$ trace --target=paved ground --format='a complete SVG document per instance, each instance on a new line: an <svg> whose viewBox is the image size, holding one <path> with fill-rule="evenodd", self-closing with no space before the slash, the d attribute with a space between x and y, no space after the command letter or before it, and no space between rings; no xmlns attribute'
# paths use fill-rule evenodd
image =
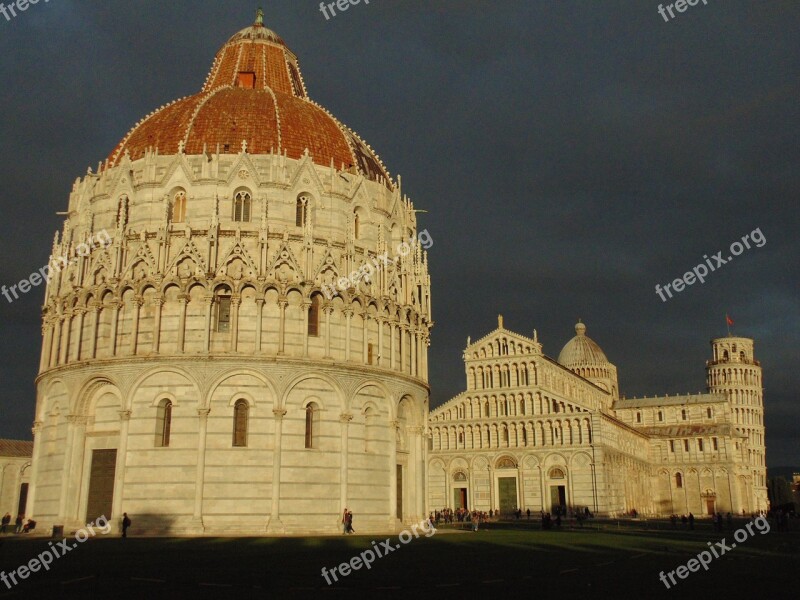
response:
<svg viewBox="0 0 800 600"><path fill-rule="evenodd" d="M443 527L431 538L421 537L402 544L397 536L386 538L363 537L210 539L92 538L79 545L70 537L67 543L76 547L54 561L49 570L32 573L10 589L0 582L0 598L192 598L424 598L524 598L533 597L580 598L711 598L740 599L794 597L800 571L800 533L758 532L733 547L733 529L715 533L707 523L699 523L696 531L674 530L665 522L593 523L585 529L540 531L537 523L490 524L489 528L475 533ZM8 574L49 548L49 539L2 537L0 569ZM667 589L659 579L659 573L672 571L723 538L730 549L710 562L708 572L700 570ZM320 570L331 569L374 547L372 541L386 553L385 545L395 548L366 569L362 567L328 586Z"/></svg>

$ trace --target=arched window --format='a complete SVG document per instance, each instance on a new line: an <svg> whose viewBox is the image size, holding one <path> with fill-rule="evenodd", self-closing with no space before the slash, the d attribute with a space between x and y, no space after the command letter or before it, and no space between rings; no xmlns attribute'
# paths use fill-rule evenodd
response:
<svg viewBox="0 0 800 600"><path fill-rule="evenodd" d="M507 427L504 426L502 432L502 438L503 442L507 447L509 444L509 433Z"/></svg>
<svg viewBox="0 0 800 600"><path fill-rule="evenodd" d="M527 430L528 429L524 428L522 430L522 437L523 445L526 446L527 446L528 442L528 437Z"/></svg>
<svg viewBox="0 0 800 600"><path fill-rule="evenodd" d="M318 425L319 415L319 407L313 402L308 404L305 410L306 414L305 423L305 449L317 448L317 440L319 424Z"/></svg>
<svg viewBox="0 0 800 600"><path fill-rule="evenodd" d="M687 420L687 412L684 408L683 410L682 408L681 415L682 420Z"/></svg>
<svg viewBox="0 0 800 600"><path fill-rule="evenodd" d="M490 415L490 410L489 403L487 400L484 405L485 413L485 417L489 417Z"/></svg>
<svg viewBox="0 0 800 600"><path fill-rule="evenodd" d="M354 237L357 241L360 237L360 217L357 211L354 211L353 225Z"/></svg>
<svg viewBox="0 0 800 600"><path fill-rule="evenodd" d="M712 418L713 416L713 409L710 407L708 407L707 410L707 418Z"/></svg>
<svg viewBox="0 0 800 600"><path fill-rule="evenodd" d="M182 223L185 221L187 209L187 200L185 191L181 190L175 194L173 201L171 215L171 219L173 223Z"/></svg>
<svg viewBox="0 0 800 600"><path fill-rule="evenodd" d="M230 289L225 286L223 286L216 291L215 296L216 327L215 328L217 332L224 333L230 331L231 309L231 296Z"/></svg>
<svg viewBox="0 0 800 600"><path fill-rule="evenodd" d="M236 192L233 205L233 220L236 222L249 222L251 218L251 194L245 191Z"/></svg>
<svg viewBox="0 0 800 600"><path fill-rule="evenodd" d="M172 411L173 403L168 399L162 399L158 406L156 424L156 447L169 447L171 429Z"/></svg>
<svg viewBox="0 0 800 600"><path fill-rule="evenodd" d="M683 486L683 482L682 475L678 472L675 476L675 480L676 488L682 488Z"/></svg>
<svg viewBox="0 0 800 600"><path fill-rule="evenodd" d="M249 409L248 403L245 400L241 399L236 401L234 408L233 437L232 444L235 447L247 447L247 441Z"/></svg>
<svg viewBox="0 0 800 600"><path fill-rule="evenodd" d="M464 442L464 434L463 432L459 432L458 435L458 443L462 445L463 448Z"/></svg>
<svg viewBox="0 0 800 600"><path fill-rule="evenodd" d="M563 479L565 478L565 474L563 470L559 468L554 468L550 471L549 475L550 479Z"/></svg>
<svg viewBox="0 0 800 600"><path fill-rule="evenodd" d="M297 198L296 207L296 227L303 227L307 224L308 211L310 203L310 198L304 195Z"/></svg>
<svg viewBox="0 0 800 600"><path fill-rule="evenodd" d="M319 335L320 305L320 295L314 295L311 300L308 313L308 325L307 332L309 336L315 337Z"/></svg>
<svg viewBox="0 0 800 600"><path fill-rule="evenodd" d="M658 413L658 421L661 422L663 421L663 411L659 410Z"/></svg>
<svg viewBox="0 0 800 600"><path fill-rule="evenodd" d="M641 423L642 421L642 417L640 412L637 412L636 415L636 421L637 423Z"/></svg>

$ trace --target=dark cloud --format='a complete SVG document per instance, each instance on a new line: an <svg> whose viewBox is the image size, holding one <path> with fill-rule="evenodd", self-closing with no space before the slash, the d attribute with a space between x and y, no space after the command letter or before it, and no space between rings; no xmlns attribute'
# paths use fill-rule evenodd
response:
<svg viewBox="0 0 800 600"><path fill-rule="evenodd" d="M764 368L768 463L800 465L796 400L800 334L798 237L800 180L800 53L796 42L800 13L797 2L708 2L663 23L655 1L372 1L325 21L315 0L266 2L266 21L298 53L311 96L364 136L403 180L435 242L430 254L436 323L430 357L434 406L463 389L462 345L492 330L501 311L508 327L530 336L535 327L548 355L556 357L579 316L619 369L622 391L630 396L702 390L710 338L725 334L724 313L736 318L735 333L753 337ZM10 22L0 17L0 192L0 283L15 283L45 263L73 181L104 158L135 122L156 107L200 89L218 46L252 19L253 1L53 0L35 5ZM0 436L26 436L32 419L39 346L41 289L9 306L1 297L0 379L4 392ZM656 283L666 284L757 227L762 229L768 244L749 251L664 304L653 291Z"/></svg>

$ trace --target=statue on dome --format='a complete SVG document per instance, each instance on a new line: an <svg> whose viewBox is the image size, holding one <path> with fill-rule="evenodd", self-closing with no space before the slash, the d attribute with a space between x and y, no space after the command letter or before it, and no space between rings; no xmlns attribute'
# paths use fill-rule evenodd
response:
<svg viewBox="0 0 800 600"><path fill-rule="evenodd" d="M263 10L260 6L256 11L256 15L255 26L263 26L264 12Z"/></svg>

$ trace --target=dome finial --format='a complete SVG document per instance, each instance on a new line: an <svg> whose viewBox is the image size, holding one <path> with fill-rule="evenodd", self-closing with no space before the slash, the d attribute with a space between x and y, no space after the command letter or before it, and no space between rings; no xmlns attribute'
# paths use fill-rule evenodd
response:
<svg viewBox="0 0 800 600"><path fill-rule="evenodd" d="M583 324L581 319L579 317L578 322L575 326L575 328L576 334L580 336L585 335L586 328L585 324Z"/></svg>
<svg viewBox="0 0 800 600"><path fill-rule="evenodd" d="M259 7L256 12L256 19L254 25L254 26L259 27L263 26L264 18L264 13L263 8Z"/></svg>

